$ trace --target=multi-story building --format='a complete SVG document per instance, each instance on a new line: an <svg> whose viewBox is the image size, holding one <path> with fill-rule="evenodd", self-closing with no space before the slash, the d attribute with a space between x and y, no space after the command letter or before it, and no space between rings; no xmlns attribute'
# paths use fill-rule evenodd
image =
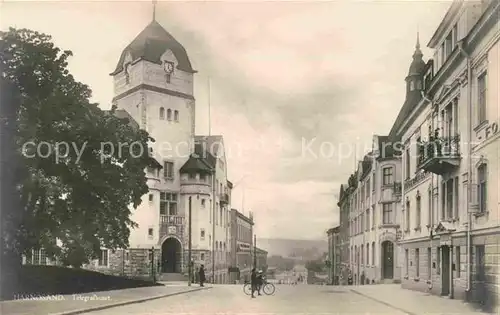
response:
<svg viewBox="0 0 500 315"><path fill-rule="evenodd" d="M230 236L231 256L229 272L230 270L230 283L234 283L243 280L249 280L250 275L253 264L253 248L254 244L253 239L253 229L254 223L251 211L248 217L242 213L235 209L231 209L230 214Z"/></svg>
<svg viewBox="0 0 500 315"><path fill-rule="evenodd" d="M396 180L400 172L400 161L395 146L396 142L385 136L375 136L373 140L372 151L363 157L363 161L358 162L358 168L349 180L349 198L350 212L350 269L353 275L354 284L367 284L383 282L398 282L400 278L400 269L398 264L397 243L399 233L398 212L401 195L401 183Z"/></svg>
<svg viewBox="0 0 500 315"><path fill-rule="evenodd" d="M130 248L111 252L104 248L101 251L101 258L85 267L106 272L120 272L133 276L149 276L151 272L151 259L150 250L154 252L154 263L158 272L164 274L166 279L184 279L188 269L188 214L191 207L192 221L192 265L205 265L207 278L217 283L225 283L228 277L227 262L228 253L230 186L227 180L227 165L224 153L224 144L221 136L195 136L195 102L193 94L194 71L185 48L154 19L123 51L115 69L111 74L114 80L115 97L112 104L125 111L156 140L150 144L150 155L161 163L161 168L148 168L146 172L149 190L138 207L132 210L131 220L137 223L138 227L131 230L129 240Z"/></svg>
<svg viewBox="0 0 500 315"><path fill-rule="evenodd" d="M341 249L340 236L340 226L330 229L327 231L328 241L328 255L327 259L328 275L328 283L334 285L338 284L338 280L340 275L340 263L341 257L340 253Z"/></svg>
<svg viewBox="0 0 500 315"><path fill-rule="evenodd" d="M339 266L339 284L347 284L348 277L351 272L350 267L351 262L350 241L351 232L350 221L350 193L355 189L348 184L346 185L341 185L339 194L337 206L339 207L339 242L340 251Z"/></svg>
<svg viewBox="0 0 500 315"><path fill-rule="evenodd" d="M428 44L434 51L434 59L424 63L418 42L410 72L407 78L407 92L419 101L415 104L404 104L390 134L400 136L404 145L403 164L402 223L404 230L402 242L404 267L403 287L455 298L467 298L492 305L497 304L499 292L498 275L498 260L500 233L499 193L490 193L499 189L500 134L498 126L500 118L499 94L500 56L500 1L454 1Z"/></svg>

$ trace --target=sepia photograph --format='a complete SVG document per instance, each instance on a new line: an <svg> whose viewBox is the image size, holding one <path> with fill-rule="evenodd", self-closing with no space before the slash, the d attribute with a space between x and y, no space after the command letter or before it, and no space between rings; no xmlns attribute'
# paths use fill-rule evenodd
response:
<svg viewBox="0 0 500 315"><path fill-rule="evenodd" d="M72 315L76 314L295 315L473 315L500 314L500 0L26 0L0 0L0 315Z"/></svg>

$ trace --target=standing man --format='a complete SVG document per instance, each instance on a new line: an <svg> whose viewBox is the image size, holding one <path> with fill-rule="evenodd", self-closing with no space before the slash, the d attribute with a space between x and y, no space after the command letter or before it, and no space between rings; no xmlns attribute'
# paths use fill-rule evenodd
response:
<svg viewBox="0 0 500 315"><path fill-rule="evenodd" d="M204 265L201 265L199 269L199 275L200 287L204 287L205 277Z"/></svg>
<svg viewBox="0 0 500 315"><path fill-rule="evenodd" d="M257 277L256 270L254 267L251 271L251 298L255 298L254 293L256 291L257 291L258 280Z"/></svg>

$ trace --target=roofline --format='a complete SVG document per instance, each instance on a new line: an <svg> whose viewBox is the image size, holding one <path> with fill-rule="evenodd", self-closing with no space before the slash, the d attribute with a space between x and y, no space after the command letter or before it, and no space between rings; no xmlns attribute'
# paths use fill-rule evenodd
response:
<svg viewBox="0 0 500 315"><path fill-rule="evenodd" d="M443 32L448 28L449 24L449 23L455 16L458 12L462 6L464 2L463 0L454 0L447 11L445 15L441 21L438 27L432 36L427 45L428 48L434 49L438 43L438 41L440 38Z"/></svg>
<svg viewBox="0 0 500 315"><path fill-rule="evenodd" d="M237 216L238 217L242 219L248 223L251 223L249 224L254 225L254 223L253 219L251 219L236 209L232 208L234 209L230 209L235 211Z"/></svg>

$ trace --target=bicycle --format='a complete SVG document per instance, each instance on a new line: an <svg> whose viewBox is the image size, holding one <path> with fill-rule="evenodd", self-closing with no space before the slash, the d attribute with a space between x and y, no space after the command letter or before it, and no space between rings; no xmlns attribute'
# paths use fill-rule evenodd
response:
<svg viewBox="0 0 500 315"><path fill-rule="evenodd" d="M274 284L271 283L264 280L264 282L262 285L262 291L267 295L273 295L275 291L275 287ZM245 281L243 288L244 293L247 295L251 295L252 291L251 284L249 281Z"/></svg>

